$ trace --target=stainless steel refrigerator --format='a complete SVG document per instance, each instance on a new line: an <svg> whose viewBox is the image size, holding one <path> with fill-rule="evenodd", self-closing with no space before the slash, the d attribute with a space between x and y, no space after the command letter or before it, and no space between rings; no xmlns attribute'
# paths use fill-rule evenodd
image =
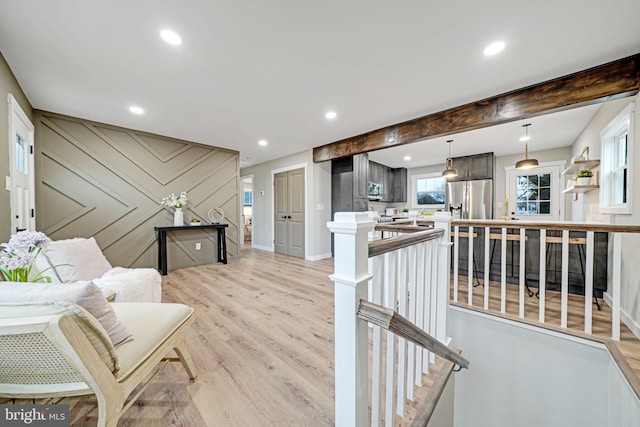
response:
<svg viewBox="0 0 640 427"><path fill-rule="evenodd" d="M445 209L451 213L454 219L458 218L463 219L493 219L492 210L493 201L492 197L493 185L493 179L480 180L447 182L445 189Z"/></svg>

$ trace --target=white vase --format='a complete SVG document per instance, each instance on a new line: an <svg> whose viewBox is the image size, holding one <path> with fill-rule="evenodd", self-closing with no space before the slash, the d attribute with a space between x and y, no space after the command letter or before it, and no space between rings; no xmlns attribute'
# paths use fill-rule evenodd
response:
<svg viewBox="0 0 640 427"><path fill-rule="evenodd" d="M577 179L576 177L577 185L580 186L586 186L590 184L591 178L592 177L578 177Z"/></svg>
<svg viewBox="0 0 640 427"><path fill-rule="evenodd" d="M176 226L182 226L184 225L182 208L175 208L174 217L174 221L173 225Z"/></svg>

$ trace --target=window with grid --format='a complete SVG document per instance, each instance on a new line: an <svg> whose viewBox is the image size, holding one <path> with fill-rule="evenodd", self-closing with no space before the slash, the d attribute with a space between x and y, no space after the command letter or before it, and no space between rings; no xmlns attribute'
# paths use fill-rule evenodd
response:
<svg viewBox="0 0 640 427"><path fill-rule="evenodd" d="M418 175L414 176L412 182L413 182L412 201L414 207L444 207L445 199L445 179L439 174L432 174L430 175Z"/></svg>
<svg viewBox="0 0 640 427"><path fill-rule="evenodd" d="M634 104L632 103L610 122L601 133L602 152L601 157L601 169L602 181L600 202L601 202L601 213L631 214L631 191L632 181L631 174L632 144L628 143L632 140L632 116L634 109Z"/></svg>
<svg viewBox="0 0 640 427"><path fill-rule="evenodd" d="M517 175L517 186L516 190L517 198L516 206L518 215L551 215L551 173L543 173L540 174Z"/></svg>

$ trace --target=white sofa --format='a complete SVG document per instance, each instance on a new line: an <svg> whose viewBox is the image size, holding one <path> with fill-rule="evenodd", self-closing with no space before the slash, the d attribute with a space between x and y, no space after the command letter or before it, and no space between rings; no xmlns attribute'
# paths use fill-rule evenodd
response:
<svg viewBox="0 0 640 427"><path fill-rule="evenodd" d="M41 274L50 278L52 283L64 283L89 280L104 290L107 295L115 293L115 302L161 302L162 286L162 279L157 270L150 268L131 268L113 267L106 258L93 237L52 241L47 249L36 258L33 274Z"/></svg>

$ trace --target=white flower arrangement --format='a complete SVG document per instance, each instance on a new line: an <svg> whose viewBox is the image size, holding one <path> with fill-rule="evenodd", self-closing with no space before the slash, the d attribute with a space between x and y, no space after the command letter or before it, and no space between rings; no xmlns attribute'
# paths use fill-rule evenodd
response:
<svg viewBox="0 0 640 427"><path fill-rule="evenodd" d="M162 198L161 204L170 207L177 208L181 208L185 206L188 202L187 193L183 191L178 198L173 192L169 196Z"/></svg>
<svg viewBox="0 0 640 427"><path fill-rule="evenodd" d="M14 282L27 282L35 260L42 250L47 248L51 240L43 232L31 231L21 231L11 237L8 243L0 245L4 247L0 252L0 271L5 276L6 280ZM50 277L42 275L42 271L40 276L31 279L35 282L41 280L47 282L51 281Z"/></svg>

